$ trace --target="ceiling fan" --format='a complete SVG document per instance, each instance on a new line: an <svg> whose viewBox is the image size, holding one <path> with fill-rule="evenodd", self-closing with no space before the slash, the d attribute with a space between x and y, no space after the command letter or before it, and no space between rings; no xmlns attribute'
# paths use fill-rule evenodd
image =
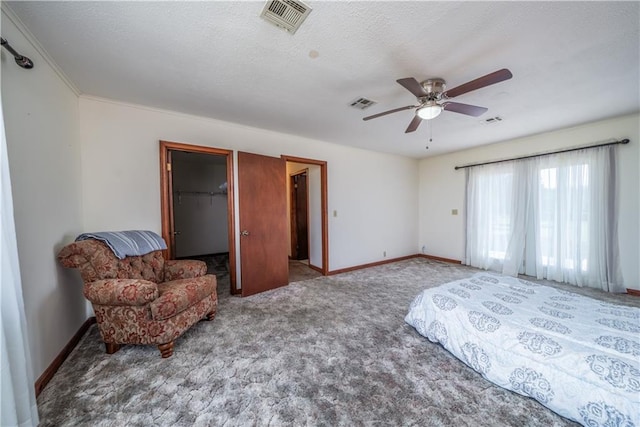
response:
<svg viewBox="0 0 640 427"><path fill-rule="evenodd" d="M476 117L486 112L488 108L448 101L450 99L469 92L510 79L513 74L507 69L501 69L446 91L445 90L445 80L438 78L432 78L419 83L414 77L398 79L397 82L412 93L417 98L418 104L393 109L363 118L365 121L404 110L416 109L416 114L404 133L414 132L423 120L430 120L436 117L444 110Z"/></svg>

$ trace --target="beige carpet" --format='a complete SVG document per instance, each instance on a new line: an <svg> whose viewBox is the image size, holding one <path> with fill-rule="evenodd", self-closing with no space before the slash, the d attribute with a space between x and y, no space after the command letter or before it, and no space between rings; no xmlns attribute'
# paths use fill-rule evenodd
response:
<svg viewBox="0 0 640 427"><path fill-rule="evenodd" d="M289 260L289 283L307 280L323 276L322 274L313 269L311 269L307 263L295 260Z"/></svg>
<svg viewBox="0 0 640 427"><path fill-rule="evenodd" d="M96 327L92 327L38 398L42 426L399 426L568 426L574 423L555 414L534 400L494 386L438 345L429 342L403 321L411 301L422 289L472 275L476 269L420 259L405 261L343 274L296 282L283 288L246 298L230 297L227 292L221 292L218 315L212 322L199 322L177 341L173 358L162 359L154 346L126 346L113 355L106 355ZM625 297L601 294L602 299L615 301ZM224 278L220 282L221 291L229 287ZM580 293L600 294L575 288Z"/></svg>

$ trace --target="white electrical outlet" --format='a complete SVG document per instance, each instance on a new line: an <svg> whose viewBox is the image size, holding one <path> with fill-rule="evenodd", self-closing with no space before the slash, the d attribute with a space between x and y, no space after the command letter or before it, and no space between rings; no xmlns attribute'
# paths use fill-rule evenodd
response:
<svg viewBox="0 0 640 427"><path fill-rule="evenodd" d="M426 245L423 245L421 250L423 254L426 254Z"/></svg>
<svg viewBox="0 0 640 427"><path fill-rule="evenodd" d="M387 255L386 251L383 252L383 257L386 257Z"/></svg>

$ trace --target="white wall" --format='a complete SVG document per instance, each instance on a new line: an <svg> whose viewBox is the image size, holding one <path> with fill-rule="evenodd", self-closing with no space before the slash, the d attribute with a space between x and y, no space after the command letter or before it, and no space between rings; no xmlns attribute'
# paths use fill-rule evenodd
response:
<svg viewBox="0 0 640 427"><path fill-rule="evenodd" d="M2 100L4 112L22 283L34 376L39 377L88 317L78 272L62 268L57 262L56 254L63 245L73 240L82 230L80 147L78 136L78 98L49 65L11 20L3 8L2 19L2 34L17 51L31 58L36 66L29 71L18 67L6 50L2 48Z"/></svg>
<svg viewBox="0 0 640 427"><path fill-rule="evenodd" d="M328 161L328 203L330 213L336 211L338 215L329 217L329 268L333 270L381 260L384 252L391 258L413 254L417 245L415 229L417 222L418 160L353 148L209 119L80 96L80 114L82 149L83 203L85 225L87 230L144 228L160 232L161 228L159 166L159 139L250 152L278 157L282 154Z"/></svg>
<svg viewBox="0 0 640 427"><path fill-rule="evenodd" d="M454 170L454 166L478 162L508 158L606 141L611 138L620 139L629 138L631 143L619 146L619 243L622 272L626 287L640 289L640 212L640 178L639 174L640 164L640 116L636 114L533 136L421 160L419 167L419 208L420 212L419 227L419 248L425 245L427 254L460 260L464 260L464 220L465 170ZM458 209L460 214L456 216L451 215L451 209Z"/></svg>

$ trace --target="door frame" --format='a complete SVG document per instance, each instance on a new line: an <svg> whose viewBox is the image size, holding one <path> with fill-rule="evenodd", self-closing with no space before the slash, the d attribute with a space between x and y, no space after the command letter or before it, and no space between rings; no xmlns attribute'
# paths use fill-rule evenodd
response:
<svg viewBox="0 0 640 427"><path fill-rule="evenodd" d="M325 276L329 274L329 255L328 232L328 199L327 176L327 162L321 160L305 158L287 155L280 155L286 162L290 162L314 165L320 166L321 182L320 181L321 189L321 244L322 248L321 252L322 260L322 266L320 269L317 267L310 264L309 267L320 272L321 274Z"/></svg>
<svg viewBox="0 0 640 427"><path fill-rule="evenodd" d="M231 294L237 294L241 291L236 289L236 265L234 192L233 169L233 151L224 149L160 140L160 165L161 220L162 236L166 241L170 242L173 225L173 200L170 164L170 151L178 151L222 156L226 156L227 202L228 240L229 250L229 266L230 288ZM168 244L168 248L164 253L165 259L173 259L175 255L172 251L172 245Z"/></svg>
<svg viewBox="0 0 640 427"><path fill-rule="evenodd" d="M298 235L297 230L293 227L294 223L297 224L297 210L293 210L294 202L297 209L297 202L294 196L297 193L294 190L294 177L301 175L305 175L307 179L305 190L306 190L306 204L305 209L307 229L307 234L306 238L307 244L307 260L309 257L310 246L309 239L309 200L310 192L308 183L309 173L309 167L292 173L288 177L289 191L289 196L290 209L289 207L290 223L289 225L291 236L290 242L291 254L292 259L295 251L296 259L298 256L297 251L294 247L294 243L293 236L296 235L296 244L298 241Z"/></svg>

